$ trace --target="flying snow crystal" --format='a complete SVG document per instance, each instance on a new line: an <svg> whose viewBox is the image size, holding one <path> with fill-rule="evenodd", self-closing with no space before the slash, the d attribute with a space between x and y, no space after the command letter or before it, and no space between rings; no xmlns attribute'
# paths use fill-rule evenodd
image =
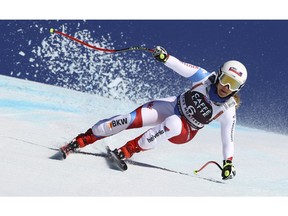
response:
<svg viewBox="0 0 288 216"><path fill-rule="evenodd" d="M176 75L173 77L173 72L170 72L172 76L163 76L167 68L155 60L150 53L141 51L133 51L117 53L108 53L88 48L76 42L56 34L54 34L49 37L44 39L40 45L31 51L35 54L34 61L30 61L33 67L37 64L49 70L45 75L47 80L54 81L53 85L61 86L67 88L122 100L131 100L138 103L142 103L152 99L165 97L177 94L182 91L184 79ZM114 45L111 34L103 35L91 35L90 30L83 30L69 34L94 46L111 49L114 49L123 46L123 40L116 45ZM66 26L61 26L60 30L66 32ZM124 37L123 32L120 37Z"/></svg>
<svg viewBox="0 0 288 216"><path fill-rule="evenodd" d="M21 52L20 50L19 55L24 56L25 56L25 54L22 50Z"/></svg>

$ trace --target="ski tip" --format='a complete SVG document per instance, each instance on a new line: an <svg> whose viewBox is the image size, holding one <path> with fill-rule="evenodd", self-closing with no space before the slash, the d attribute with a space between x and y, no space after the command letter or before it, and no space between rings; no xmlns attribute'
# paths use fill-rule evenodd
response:
<svg viewBox="0 0 288 216"><path fill-rule="evenodd" d="M55 160L63 160L67 157L63 157L65 156L61 153L63 152L58 151L58 152L48 158Z"/></svg>
<svg viewBox="0 0 288 216"><path fill-rule="evenodd" d="M54 28L50 28L50 30L49 30L51 34L55 33L55 29Z"/></svg>
<svg viewBox="0 0 288 216"><path fill-rule="evenodd" d="M124 167L122 167L122 172L127 171L128 170L128 166L127 165Z"/></svg>

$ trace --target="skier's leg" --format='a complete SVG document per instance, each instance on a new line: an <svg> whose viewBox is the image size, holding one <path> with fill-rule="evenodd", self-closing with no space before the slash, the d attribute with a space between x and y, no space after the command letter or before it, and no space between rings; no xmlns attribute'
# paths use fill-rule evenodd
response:
<svg viewBox="0 0 288 216"><path fill-rule="evenodd" d="M97 140L105 137L114 135L124 130L129 129L140 128L146 126L153 126L158 124L165 120L169 116L175 114L176 101L176 97L172 97L149 102L139 107L130 113L125 115L121 115L115 116L111 118L102 120L96 123L92 128L92 132L97 138Z"/></svg>
<svg viewBox="0 0 288 216"><path fill-rule="evenodd" d="M130 158L133 154L138 152L155 148L157 144L168 140L169 141L175 144L183 144L193 139L197 132L197 130L192 130L186 120L177 115L172 115L167 118L160 124L150 129L138 137L132 140L127 142L124 146L122 146L119 150L120 157L125 158Z"/></svg>
<svg viewBox="0 0 288 216"><path fill-rule="evenodd" d="M167 117L174 114L176 109L176 97L171 97L169 98L161 99L154 101L149 102L139 107L135 110L128 114L124 115L120 115L114 116L108 119L103 119L96 123L93 127L88 129L85 133L80 134L70 143L64 147L68 149L69 152L74 151L79 148L82 148L97 141L106 137L114 135L122 131L127 129L138 128L145 126L153 126L160 123L162 121Z"/></svg>

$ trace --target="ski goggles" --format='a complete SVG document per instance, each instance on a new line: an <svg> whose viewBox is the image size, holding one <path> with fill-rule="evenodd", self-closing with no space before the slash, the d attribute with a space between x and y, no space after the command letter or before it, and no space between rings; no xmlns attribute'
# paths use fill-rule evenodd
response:
<svg viewBox="0 0 288 216"><path fill-rule="evenodd" d="M239 89L241 86L241 84L237 81L231 77L223 73L222 74L219 78L219 81L222 86L224 86L228 85L228 86L231 91L235 91L239 90Z"/></svg>

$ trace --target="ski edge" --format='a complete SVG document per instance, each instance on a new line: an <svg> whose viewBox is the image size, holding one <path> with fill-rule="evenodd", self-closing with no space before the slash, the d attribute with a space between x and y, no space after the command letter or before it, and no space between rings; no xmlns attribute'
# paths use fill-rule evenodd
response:
<svg viewBox="0 0 288 216"><path fill-rule="evenodd" d="M124 160L120 160L110 148L111 147L107 146L105 148L107 152L109 160L110 158L112 162L122 171L126 171L128 168L128 167L125 161Z"/></svg>

